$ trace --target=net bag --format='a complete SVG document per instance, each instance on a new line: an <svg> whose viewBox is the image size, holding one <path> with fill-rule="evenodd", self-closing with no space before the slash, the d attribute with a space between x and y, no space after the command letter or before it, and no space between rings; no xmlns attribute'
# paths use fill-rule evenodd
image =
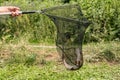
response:
<svg viewBox="0 0 120 80"><path fill-rule="evenodd" d="M90 23L83 15L81 9L79 5L75 4L76 5L67 5L51 8L53 9L44 10L45 12L44 14L46 15L53 21L57 28L57 35L56 42L57 50L66 68L71 70L75 70L80 68L83 64L83 60L82 47L82 43L84 36L85 31L88 26Z"/></svg>

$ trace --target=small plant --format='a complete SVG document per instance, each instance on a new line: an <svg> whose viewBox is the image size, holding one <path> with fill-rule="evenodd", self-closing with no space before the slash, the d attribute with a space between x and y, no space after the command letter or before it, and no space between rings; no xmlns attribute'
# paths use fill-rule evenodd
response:
<svg viewBox="0 0 120 80"><path fill-rule="evenodd" d="M34 53L30 54L29 53L26 57L25 64L28 65L33 65L36 61L36 56L38 56Z"/></svg>
<svg viewBox="0 0 120 80"><path fill-rule="evenodd" d="M118 60L118 58L117 58L115 53L109 49L103 49L105 50L101 50L103 51L96 54L96 55L91 58L94 59L93 61L97 60L97 62L100 61L104 61L113 62L117 62Z"/></svg>
<svg viewBox="0 0 120 80"><path fill-rule="evenodd" d="M111 51L109 49L105 49L101 54L101 56L105 58L108 62L111 62L115 60L115 54Z"/></svg>

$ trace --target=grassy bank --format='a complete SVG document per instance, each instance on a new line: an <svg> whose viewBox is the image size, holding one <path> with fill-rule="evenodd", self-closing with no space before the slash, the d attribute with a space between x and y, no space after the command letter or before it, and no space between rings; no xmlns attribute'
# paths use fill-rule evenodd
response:
<svg viewBox="0 0 120 80"><path fill-rule="evenodd" d="M120 42L104 42L102 43L92 43L84 45L83 46L84 60L84 64L82 68L78 70L74 71L70 71L65 69L64 65L60 62L59 61L59 57L55 47L51 46L46 47L42 47L39 45L33 45L23 44L25 45L19 44L16 45L8 44L1 45L0 52L1 50L1 55L3 52L3 55L0 56L0 80L119 80L120 76L120 44L119 46Z"/></svg>

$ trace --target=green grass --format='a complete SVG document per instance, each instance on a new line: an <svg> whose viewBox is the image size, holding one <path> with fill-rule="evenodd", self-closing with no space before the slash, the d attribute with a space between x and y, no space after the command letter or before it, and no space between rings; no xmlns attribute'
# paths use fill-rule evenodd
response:
<svg viewBox="0 0 120 80"><path fill-rule="evenodd" d="M60 62L58 60L58 56L57 52L55 48L46 48L27 46L27 44L20 44L15 45L7 44L8 45L2 44L0 47L0 53L5 55L0 55L0 80L119 80L120 78L120 44L119 46L120 42L104 42L102 43L94 43L83 45L84 61L84 65L78 70L73 71L67 70L66 69L64 65ZM111 55L114 55L114 57L111 57Z"/></svg>
<svg viewBox="0 0 120 80"><path fill-rule="evenodd" d="M120 76L120 65L110 65L106 63L89 64L89 63L84 64L84 66L80 69L76 71L70 71L65 69L64 66L60 65L55 64L57 63L52 62L48 62L46 65L42 66L29 66L29 67L22 64L16 64L8 65L2 68L0 68L0 80L119 80Z"/></svg>

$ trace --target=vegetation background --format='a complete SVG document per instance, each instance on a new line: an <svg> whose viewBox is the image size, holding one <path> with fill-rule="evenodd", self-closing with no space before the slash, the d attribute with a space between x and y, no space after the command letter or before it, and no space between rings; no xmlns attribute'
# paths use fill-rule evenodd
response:
<svg viewBox="0 0 120 80"><path fill-rule="evenodd" d="M22 11L33 10L40 10L46 8L60 5L65 4L72 4L77 3L80 5L84 15L90 20L94 23L90 25L87 30L86 33L84 41L86 43L92 42L111 41L119 41L120 39L120 1L118 0L78 0L21 0L1 0L0 2L1 6L3 5L5 6L12 5L20 7ZM34 14L32 15L23 15L19 17L14 18L4 17L6 19L2 19L1 17L0 26L0 40L2 41L9 42L14 41L14 40L24 36L29 41L27 42L39 43L43 42L54 43L56 32L56 28L49 18L44 15L38 14ZM70 3L67 3L68 2Z"/></svg>
<svg viewBox="0 0 120 80"><path fill-rule="evenodd" d="M16 6L20 7L22 11L33 10L39 10L55 6L57 6L65 4L74 4L78 3L81 7L83 13L85 17L87 17L94 24L92 24L87 28L84 39L83 51L84 55L84 60L85 62L83 66L80 70L74 71L72 72L65 69L64 67L59 61L56 49L52 47L48 48L43 47L45 46L40 47L39 45L50 45L50 46L55 44L56 32L56 28L52 21L46 16L41 14L29 14L16 17L4 16L0 16L0 80L119 80L120 78L120 0L0 0L0 6Z"/></svg>

